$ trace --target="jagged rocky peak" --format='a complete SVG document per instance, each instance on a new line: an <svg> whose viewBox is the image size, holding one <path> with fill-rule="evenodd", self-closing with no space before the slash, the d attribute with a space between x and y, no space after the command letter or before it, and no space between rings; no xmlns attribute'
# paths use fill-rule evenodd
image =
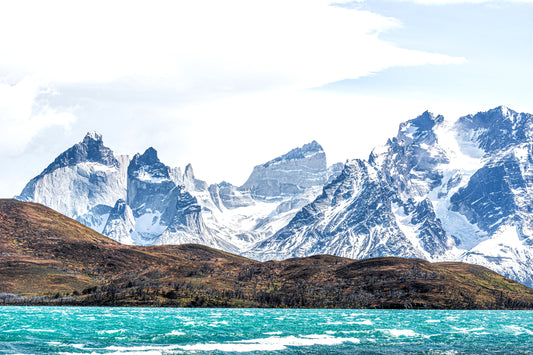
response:
<svg viewBox="0 0 533 355"><path fill-rule="evenodd" d="M98 142L102 141L102 135L99 133L95 131L91 131L87 133L83 140L84 144L85 142L94 141Z"/></svg>
<svg viewBox="0 0 533 355"><path fill-rule="evenodd" d="M435 131L444 121L443 115L436 115L426 110L423 114L413 119L400 123L397 136L388 140L386 144L375 147L372 151L368 159L370 163L376 166L383 166L387 161L387 155L389 160L391 153L396 153L401 150L403 155L406 150L418 150L422 149L427 150L429 147L439 142Z"/></svg>
<svg viewBox="0 0 533 355"><path fill-rule="evenodd" d="M105 146L101 135L95 132L88 132L82 141L62 153L42 172L28 183L17 198L21 200L41 203L77 220L94 229L101 232L106 222L108 214L117 199L126 197L126 168L129 161L128 156L115 155L111 149Z"/></svg>
<svg viewBox="0 0 533 355"><path fill-rule="evenodd" d="M435 115L427 111L421 115L414 119L404 122L400 124L397 139L401 142L409 143L414 142L420 143L433 144L436 140L436 136L434 132L435 128L444 121L444 117L441 115Z"/></svg>
<svg viewBox="0 0 533 355"><path fill-rule="evenodd" d="M187 187L192 190L195 190L195 182L197 181L195 177L193 168L191 164L190 163L186 165L182 178L183 184Z"/></svg>
<svg viewBox="0 0 533 355"><path fill-rule="evenodd" d="M199 192L203 191L207 192L208 186L209 186L205 181L198 179L195 177L193 168L191 164L190 163L186 165L183 175L182 180L182 184L190 191L195 191Z"/></svg>
<svg viewBox="0 0 533 355"><path fill-rule="evenodd" d="M466 116L461 117L457 122L464 124L470 123L473 128L487 128L493 126L497 126L506 125L511 126L515 123L518 122L522 115L515 111L505 106L498 106L498 107L491 109L487 111L483 111L479 112L474 115L470 114Z"/></svg>
<svg viewBox="0 0 533 355"><path fill-rule="evenodd" d="M194 176L194 171L192 165L190 163L186 165L184 173L184 177L192 179L196 178Z"/></svg>
<svg viewBox="0 0 533 355"><path fill-rule="evenodd" d="M296 148L287 153L268 162L262 165L262 166L266 168L273 165L289 161L300 160L305 159L314 155L317 153L324 153L323 149L320 144L313 140L311 143L305 144L301 148Z"/></svg>
<svg viewBox="0 0 533 355"><path fill-rule="evenodd" d="M152 213L156 211L162 212L169 207L163 202L177 185L171 177L171 169L160 161L158 157L157 152L154 148L150 147L142 154L136 154L131 161L128 168L127 181L127 203L132 209L136 218L145 213Z"/></svg>
<svg viewBox="0 0 533 355"><path fill-rule="evenodd" d="M247 181L240 189L243 190L250 190L255 197L264 198L269 198L278 197L289 194L297 194L310 187L321 185L327 182L328 176L326 156L322 148L316 141L312 141L281 156L261 165L256 166Z"/></svg>
<svg viewBox="0 0 533 355"><path fill-rule="evenodd" d="M385 145L375 148L370 155L368 161L382 172L384 178L402 193L412 194L421 197L440 184L444 174L438 167L442 164L449 163L447 152L439 144L436 130L444 123L444 117L440 115L435 115L427 111L417 117L400 124L397 136L388 140Z"/></svg>
<svg viewBox="0 0 533 355"><path fill-rule="evenodd" d="M46 174L63 167L73 166L85 162L94 162L109 166L118 167L119 163L115 156L110 148L104 146L102 136L101 134L94 132L89 132L80 143L76 144L61 154L45 169L41 175Z"/></svg>
<svg viewBox="0 0 533 355"><path fill-rule="evenodd" d="M460 118L455 124L456 135L463 141L470 141L486 153L495 152L502 149L505 149L512 145L531 141L533 137L533 115L525 113L519 113L505 106L500 106L485 112L479 112L474 115L468 115Z"/></svg>
<svg viewBox="0 0 533 355"><path fill-rule="evenodd" d="M128 168L128 177L143 181L148 181L155 182L163 180L170 180L171 169L160 161L158 157L157 152L153 147L149 147L142 155L138 153L134 156Z"/></svg>

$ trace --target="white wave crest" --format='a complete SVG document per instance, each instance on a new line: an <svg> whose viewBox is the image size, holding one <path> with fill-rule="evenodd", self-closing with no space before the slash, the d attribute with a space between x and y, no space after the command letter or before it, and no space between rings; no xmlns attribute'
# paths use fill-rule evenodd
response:
<svg viewBox="0 0 533 355"><path fill-rule="evenodd" d="M245 340L227 343L201 343L192 345L180 346L181 349L188 351L224 351L241 352L264 351L274 351L285 350L289 346L293 347L319 345L337 345L348 342L351 343L360 343L359 339L355 338L339 338L324 334L315 334L311 335L307 335L279 337L276 336L265 338Z"/></svg>
<svg viewBox="0 0 533 355"><path fill-rule="evenodd" d="M516 335L524 334L533 335L533 331L530 330L526 328L516 325L509 325L505 327L515 332L515 336Z"/></svg>
<svg viewBox="0 0 533 355"><path fill-rule="evenodd" d="M186 333L183 332L178 330L172 330L171 332L166 334L166 335L177 336L185 335Z"/></svg>
<svg viewBox="0 0 533 355"><path fill-rule="evenodd" d="M271 332L266 332L262 334L269 335L280 335L284 332L280 331L275 331Z"/></svg>
<svg viewBox="0 0 533 355"><path fill-rule="evenodd" d="M100 330L95 333L100 334L112 334L119 333L123 333L127 330L121 329L114 329L112 330Z"/></svg>
<svg viewBox="0 0 533 355"><path fill-rule="evenodd" d="M367 319L363 320L350 322L348 322L348 324L352 324L365 325L372 325L374 324L371 320Z"/></svg>
<svg viewBox="0 0 533 355"><path fill-rule="evenodd" d="M408 337L412 337L419 336L419 334L410 329L385 329L384 331L395 337L402 337L400 336Z"/></svg>

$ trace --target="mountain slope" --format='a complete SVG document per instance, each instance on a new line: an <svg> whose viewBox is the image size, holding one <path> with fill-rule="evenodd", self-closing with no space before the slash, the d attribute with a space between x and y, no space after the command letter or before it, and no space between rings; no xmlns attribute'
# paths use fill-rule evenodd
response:
<svg viewBox="0 0 533 355"><path fill-rule="evenodd" d="M255 167L246 183L239 187L226 182L210 184L196 178L190 164L183 170L168 167L159 160L153 147L135 156L128 166L103 145L100 136L91 132L79 143L61 155L25 188L20 199L41 202L121 242L142 245L196 243L219 248L259 260L282 259L320 254L329 254L353 258L396 256L425 259L429 261L464 261L481 265L528 285L533 285L533 141L533 115L517 112L502 106L488 111L462 117L453 124L427 111L415 118L400 124L396 136L374 149L366 160L349 160L342 168L337 164L327 167L324 149L314 141Z"/></svg>
<svg viewBox="0 0 533 355"><path fill-rule="evenodd" d="M342 174L324 189L322 194L311 204L303 208L287 226L268 239L257 245L253 251L254 255L266 260L272 258L281 259L318 254L331 254L354 258L370 257L369 251L376 254L375 256L397 254L409 257L421 256L411 245L398 239L405 238L393 220L389 219L390 213L390 200L394 198L394 192L377 178L377 172L364 161L356 160L346 164ZM382 243L385 237L390 237L389 243Z"/></svg>
<svg viewBox="0 0 533 355"><path fill-rule="evenodd" d="M101 233L106 223L109 213L118 199L126 199L126 171L129 161L127 156L116 155L107 147L103 143L102 136L94 132L89 132L83 140L60 155L39 175L31 180L17 198L23 201L29 201L41 203L75 219Z"/></svg>
<svg viewBox="0 0 533 355"><path fill-rule="evenodd" d="M127 193L127 206L131 209L135 224L131 227L134 244L142 245L197 243L229 250L236 250L231 244L213 234L206 228L197 199L190 194L183 185L179 184L171 168L165 165L159 160L156 150L150 147L142 154L136 154L128 166ZM113 231L110 226L108 235L112 236ZM121 220L126 220L126 216L121 216ZM189 174L187 168L185 175Z"/></svg>
<svg viewBox="0 0 533 355"><path fill-rule="evenodd" d="M447 308L533 308L533 290L479 266L457 263L432 264L419 259L375 258L359 261L326 255L261 263L200 245L160 246L147 247L122 245L42 205L11 200L0 200L0 299L9 304L129 305L174 306L322 307Z"/></svg>
<svg viewBox="0 0 533 355"><path fill-rule="evenodd" d="M327 167L325 154L321 146L314 141L255 168L247 182L241 188L224 182L210 185L196 178L191 165L187 165L183 173L177 168L172 168L161 162L155 149L150 147L143 154L138 153L129 161L127 157L117 159L112 151L103 145L102 137L92 131L82 141L63 153L38 176L30 181L17 199L43 203L122 243L137 245L153 245L195 243L218 248L228 251L242 253L249 249L257 242L270 236L289 221L301 207L312 201L320 191L323 184L341 172L338 164Z"/></svg>
<svg viewBox="0 0 533 355"><path fill-rule="evenodd" d="M239 253L243 254L257 243L269 237L289 222L302 207L309 203L319 194L323 184L337 176L340 172L338 163L328 168L325 154L322 148L317 142L313 141L261 165L257 165L243 186L237 187L226 182L211 185L194 183L189 183L191 193L198 198L206 224L211 231L236 245Z"/></svg>
<svg viewBox="0 0 533 355"><path fill-rule="evenodd" d="M318 186L322 186L328 181L327 170L326 157L322 147L315 141L313 141L261 165L256 166L248 179L240 188L240 190L249 190L253 197L266 199L280 197L284 195L294 195L302 192L307 188Z"/></svg>
<svg viewBox="0 0 533 355"><path fill-rule="evenodd" d="M533 116L500 107L489 111L463 117L451 126L442 117L426 112L414 119L400 124L398 134L384 145L373 150L367 161L355 160L347 162L340 177L325 186L321 195L313 202L301 210L290 222L271 237L259 243L247 255L263 260L274 258L279 259L323 253L360 258L384 256L420 257L432 261L459 260L482 265L528 285L533 285L533 250L531 240L533 233L533 147Z"/></svg>
<svg viewBox="0 0 533 355"><path fill-rule="evenodd" d="M364 258L374 256L392 256L434 258L446 252L448 240L447 236L435 214L431 202L425 198L429 191L440 184L443 175L434 168L447 160L445 153L439 146L433 128L443 122L442 116L434 116L427 112L420 116L400 125L398 135L384 146L372 152L368 161L356 160L347 162L341 175L335 180L324 187L323 192L315 201L301 210L291 222L272 237L257 245L250 255L256 255L262 259L309 255L316 253L332 254L355 258Z"/></svg>

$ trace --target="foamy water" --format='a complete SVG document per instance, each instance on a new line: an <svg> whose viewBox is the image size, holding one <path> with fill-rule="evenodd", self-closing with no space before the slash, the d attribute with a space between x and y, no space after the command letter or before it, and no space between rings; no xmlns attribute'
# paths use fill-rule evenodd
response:
<svg viewBox="0 0 533 355"><path fill-rule="evenodd" d="M115 308L0 307L0 354L224 354L263 353L286 354L379 354L383 353L426 354L533 354L533 312L525 311L424 311L402 310L291 310L265 309L205 309Z"/></svg>

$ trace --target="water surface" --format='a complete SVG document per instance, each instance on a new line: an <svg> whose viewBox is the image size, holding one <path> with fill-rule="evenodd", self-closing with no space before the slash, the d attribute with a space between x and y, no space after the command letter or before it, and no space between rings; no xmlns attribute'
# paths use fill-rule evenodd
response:
<svg viewBox="0 0 533 355"><path fill-rule="evenodd" d="M263 309L104 308L80 307L0 307L0 354L48 354L52 353L75 354L178 354L185 353L208 354L259 353L290 354L398 354L464 354L533 354L533 311L431 311L409 310L329 310Z"/></svg>

